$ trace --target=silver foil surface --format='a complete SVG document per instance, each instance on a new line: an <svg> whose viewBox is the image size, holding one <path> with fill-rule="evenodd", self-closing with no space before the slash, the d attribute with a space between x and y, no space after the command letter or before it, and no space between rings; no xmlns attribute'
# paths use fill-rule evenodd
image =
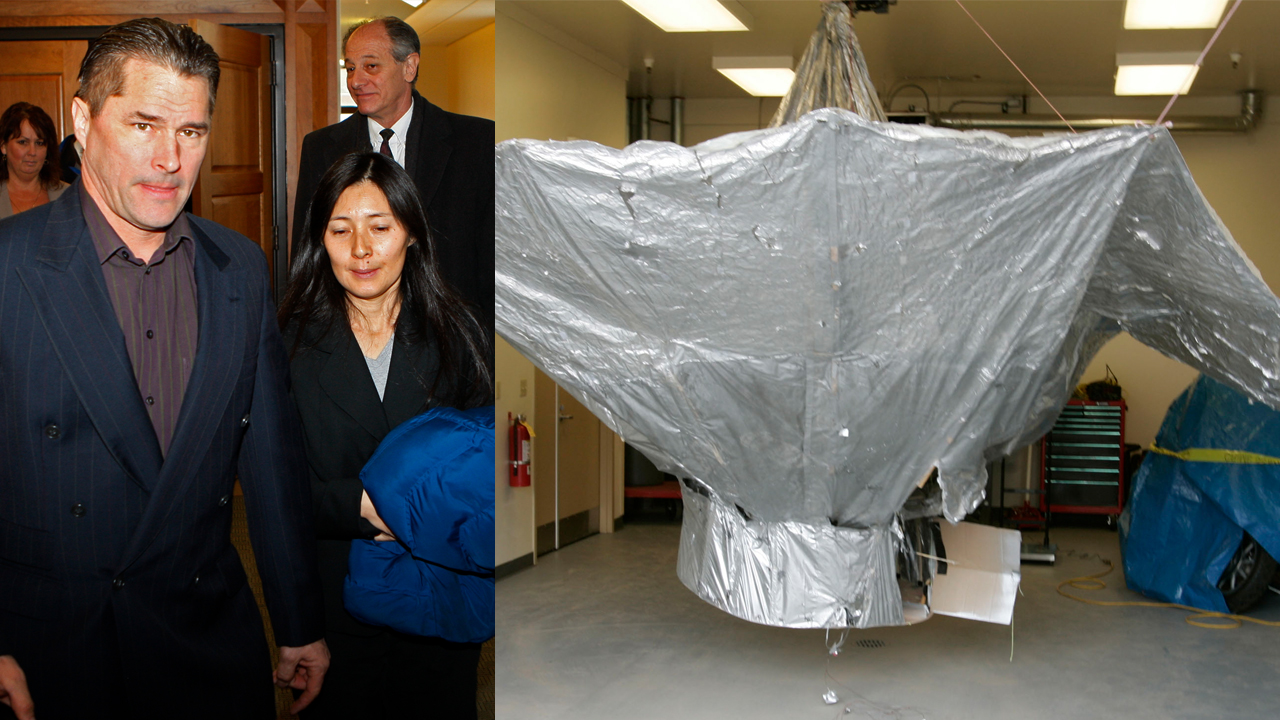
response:
<svg viewBox="0 0 1280 720"><path fill-rule="evenodd" d="M779 128L731 135L690 148L644 141L619 150L587 142L508 141L497 147L497 332L664 470L693 480L685 490L687 515L679 565L680 579L704 600L749 621L796 627L864 627L902 623L893 559L900 545L896 516L913 489L936 467L940 491L931 508L958 522L983 499L986 460L1011 451L1047 432L1095 350L1119 330L1274 407L1280 407L1280 305L1200 194L1166 129L1120 128L1068 136L1028 138L871 122L843 110L823 109Z"/></svg>

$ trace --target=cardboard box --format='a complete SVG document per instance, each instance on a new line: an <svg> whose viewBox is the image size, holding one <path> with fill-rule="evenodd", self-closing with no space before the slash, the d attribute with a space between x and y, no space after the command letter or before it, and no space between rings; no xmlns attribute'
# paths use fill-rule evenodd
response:
<svg viewBox="0 0 1280 720"><path fill-rule="evenodd" d="M946 573L939 572L933 580L929 605L933 613L1002 624L1010 625L1020 578L1020 557L1021 535L1018 531L962 522L954 525L941 520L940 527L946 555Z"/></svg>

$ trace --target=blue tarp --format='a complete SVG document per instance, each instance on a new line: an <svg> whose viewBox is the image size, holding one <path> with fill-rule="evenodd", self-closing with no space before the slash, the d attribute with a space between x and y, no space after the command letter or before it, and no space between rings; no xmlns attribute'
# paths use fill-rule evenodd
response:
<svg viewBox="0 0 1280 720"><path fill-rule="evenodd" d="M1224 612L1229 612L1217 583L1246 531L1273 557L1280 557L1280 465L1195 462L1150 452L1134 477L1132 498L1120 521L1120 538L1128 587L1156 599ZM1243 451L1280 458L1280 414L1203 375L1170 406L1156 439L1156 446L1175 452L1196 448Z"/></svg>
<svg viewBox="0 0 1280 720"><path fill-rule="evenodd" d="M349 558L349 573L344 586L344 606L356 619L414 635L440 637L453 642L483 642L494 635L495 586L494 581L494 406L463 411L437 407L407 421L389 433L361 473L361 481L382 518L398 541L354 540Z"/></svg>

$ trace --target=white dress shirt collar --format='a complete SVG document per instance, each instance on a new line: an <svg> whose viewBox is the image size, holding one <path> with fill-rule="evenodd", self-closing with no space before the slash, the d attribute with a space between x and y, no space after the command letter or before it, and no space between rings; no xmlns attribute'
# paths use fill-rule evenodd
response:
<svg viewBox="0 0 1280 720"><path fill-rule="evenodd" d="M409 130L414 110L412 103L406 113L390 127L394 133L389 142L393 157L398 164L405 168L407 134ZM381 131L385 128L372 118L366 118L370 140L374 152L378 152L382 143Z"/></svg>

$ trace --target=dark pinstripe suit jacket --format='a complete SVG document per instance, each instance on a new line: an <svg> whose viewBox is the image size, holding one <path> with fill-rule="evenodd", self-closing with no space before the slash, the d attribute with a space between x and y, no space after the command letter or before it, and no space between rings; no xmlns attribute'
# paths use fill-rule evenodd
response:
<svg viewBox="0 0 1280 720"><path fill-rule="evenodd" d="M195 217L199 346L168 458L163 458L136 383L76 192L71 191L52 203L0 222L0 655L13 654L25 671L40 718L273 716L269 661L261 620L237 554L229 539L232 488L237 472L245 492L251 535L277 642L294 647L318 640L323 631L323 612L316 569L309 483L296 411L288 397L288 363L277 329L263 252L241 235Z"/></svg>

